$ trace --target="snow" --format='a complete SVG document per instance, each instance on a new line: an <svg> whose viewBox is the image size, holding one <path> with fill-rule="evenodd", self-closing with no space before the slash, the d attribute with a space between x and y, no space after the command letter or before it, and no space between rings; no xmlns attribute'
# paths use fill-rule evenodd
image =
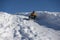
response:
<svg viewBox="0 0 60 40"><path fill-rule="evenodd" d="M51 28L49 28L45 26L40 24L40 23L39 24L36 21L40 21L40 17L42 17L42 15L45 15L45 14L39 14L38 18L39 20L36 20L36 21L33 20L25 20L28 19L28 16L27 15L29 15L28 12L26 14L23 15L23 14L21 15L21 14L16 15L16 14L13 15L13 14L9 14L5 12L0 12L0 40L60 40L60 30L55 30ZM46 18L46 19L48 19L47 21L50 21L50 23L55 16L54 15L56 15L57 16L57 14L53 14L52 16L51 14L48 13L47 15L50 19ZM56 21L53 21L53 24L59 22L60 19L58 17L60 17L59 14L58 17L57 17L58 19L57 19L58 21L56 22ZM60 26L59 24L55 24ZM50 14L48 15L48 14ZM41 16L40 16L41 15ZM52 17L52 18L51 17ZM42 19L42 18L41 18Z"/></svg>

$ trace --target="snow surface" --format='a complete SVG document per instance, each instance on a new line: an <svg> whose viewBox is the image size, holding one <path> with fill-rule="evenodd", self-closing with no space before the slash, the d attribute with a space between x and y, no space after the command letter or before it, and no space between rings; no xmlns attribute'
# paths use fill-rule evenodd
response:
<svg viewBox="0 0 60 40"><path fill-rule="evenodd" d="M42 11L36 11L37 16L37 20L34 22L36 22L41 25L43 25L47 27L52 28L56 30L60 30L60 12L54 12ZM26 13L22 12L20 13L15 13L18 15L22 15L26 16L30 15L31 12L24 12Z"/></svg>
<svg viewBox="0 0 60 40"><path fill-rule="evenodd" d="M13 14L9 14L4 12L0 12L0 40L60 40L60 30L54 30L54 29L48 28L45 26L44 25L40 25L40 23L39 24L36 22L32 20L25 20L28 19L28 16L27 15L28 15L28 13L25 13L24 15L13 15ZM39 20L36 21L40 21L40 18L39 18L40 16L38 16L38 18ZM52 17L50 15L48 17ZM51 20L48 20L48 21L51 21ZM59 24L56 24L60 26ZM58 16L59 17L60 15ZM52 21L55 22L55 21ZM40 15L40 14L39 15ZM45 14L44 14L45 15ZM54 14L55 15L55 14ZM41 15L42 16L42 15ZM57 16L57 15L56 15ZM54 16L53 16L54 17ZM42 18L41 19L42 19ZM47 19L47 18L46 18ZM51 18L50 19L51 19ZM59 21L59 20L58 21ZM53 24L54 24L54 23Z"/></svg>

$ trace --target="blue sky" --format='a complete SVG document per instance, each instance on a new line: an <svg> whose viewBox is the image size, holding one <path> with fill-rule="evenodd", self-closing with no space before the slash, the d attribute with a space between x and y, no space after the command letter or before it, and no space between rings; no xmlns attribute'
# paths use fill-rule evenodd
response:
<svg viewBox="0 0 60 40"><path fill-rule="evenodd" d="M24 12L36 10L34 11L49 11L60 12L60 0L0 0L0 11L11 13Z"/></svg>

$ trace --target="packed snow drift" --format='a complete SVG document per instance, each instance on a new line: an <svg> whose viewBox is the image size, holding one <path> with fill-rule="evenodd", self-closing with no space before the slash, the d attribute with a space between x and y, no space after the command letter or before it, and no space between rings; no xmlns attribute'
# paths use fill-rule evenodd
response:
<svg viewBox="0 0 60 40"><path fill-rule="evenodd" d="M39 12L37 11L38 14L37 14L38 15L37 17L36 20L25 20L28 19L28 15L30 14L27 12L27 13L17 13L17 14L9 14L5 12L0 12L0 40L60 40L60 30L56 30L52 28L47 27L45 24L47 24L47 22L49 22L49 24L48 25L51 25L51 26L57 26L60 27L60 22L59 21L60 20L60 14L59 13L55 14L55 13L51 13L52 14L48 13L47 14L45 12ZM43 25L43 23L46 23ZM41 21L43 21L43 23ZM40 20L42 20L40 21ZM44 21L44 20L46 20ZM58 15L57 14L58 14ZM54 19L55 19L55 20ZM45 21L46 21L46 22ZM41 22L41 23L40 22ZM55 25L54 25L55 24Z"/></svg>

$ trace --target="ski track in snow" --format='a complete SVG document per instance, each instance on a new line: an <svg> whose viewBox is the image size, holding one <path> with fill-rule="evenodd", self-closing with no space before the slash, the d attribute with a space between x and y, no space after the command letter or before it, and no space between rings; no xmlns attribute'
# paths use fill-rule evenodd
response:
<svg viewBox="0 0 60 40"><path fill-rule="evenodd" d="M25 18L29 19L28 18L27 16L19 15L14 15L2 12L0 12L0 40L60 40L60 31L56 31L56 30L49 28L44 27L46 26L42 26L32 20L27 20L23 18Z"/></svg>

